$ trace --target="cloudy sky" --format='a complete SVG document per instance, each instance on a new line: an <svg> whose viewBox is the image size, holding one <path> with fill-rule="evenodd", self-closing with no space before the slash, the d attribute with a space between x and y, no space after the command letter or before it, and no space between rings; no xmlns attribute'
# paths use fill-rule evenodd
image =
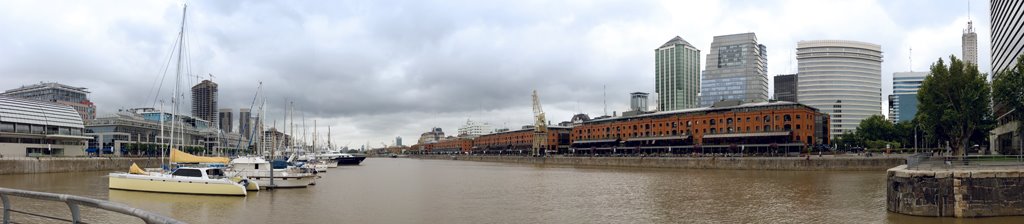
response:
<svg viewBox="0 0 1024 224"><path fill-rule="evenodd" d="M961 33L968 21L967 0L843 1L796 0L792 1L639 1L635 0L563 1L393 1L379 1L189 1L188 19L189 73L182 82L189 85L210 74L220 86L220 107L249 108L260 81L267 99L268 125L275 119L281 127L283 106L293 101L296 114L304 116L310 129L316 119L323 133L331 125L334 143L351 146L393 144L395 136L403 136L405 145L414 144L419 134L437 125L450 134L469 119L515 129L532 121L530 91L537 89L548 118L556 123L580 112L596 116L604 114L603 95L606 91L608 112L628 110L628 92L654 92L653 49L678 35L707 53L713 36L753 31L768 49L769 75L796 73L795 47L798 40L845 39L881 44L885 56L882 66L883 96L891 93L892 72L923 71L939 57L960 56ZM181 18L181 1L15 1L0 1L0 90L51 80L89 88L102 116L126 108L154 106L154 99L170 99L175 65L164 76ZM980 70L990 70L988 2L974 0L970 12L978 36Z"/></svg>

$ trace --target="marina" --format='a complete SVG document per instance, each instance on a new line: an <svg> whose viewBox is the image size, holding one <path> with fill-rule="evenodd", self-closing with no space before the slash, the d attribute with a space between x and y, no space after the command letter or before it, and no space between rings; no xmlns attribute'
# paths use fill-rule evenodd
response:
<svg viewBox="0 0 1024 224"><path fill-rule="evenodd" d="M873 171L781 171L618 168L583 167L400 158L369 158L361 166L344 166L332 169L314 187L253 192L246 197L181 195L114 190L106 189L106 172L54 173L50 174L0 175L0 187L24 189L78 195L121 203L191 223L545 223L877 223L1024 223L1024 217L1002 217L971 219L921 217L885 212L885 174ZM108 212L87 209L82 212L83 220L90 223L140 223L138 219ZM21 208L61 216L67 213L61 204L24 199L13 202ZM12 217L19 222L34 223L35 219L16 214Z"/></svg>

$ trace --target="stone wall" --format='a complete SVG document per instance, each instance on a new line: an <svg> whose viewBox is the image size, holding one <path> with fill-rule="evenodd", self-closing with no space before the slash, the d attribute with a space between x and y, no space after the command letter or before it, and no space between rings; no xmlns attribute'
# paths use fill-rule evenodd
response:
<svg viewBox="0 0 1024 224"><path fill-rule="evenodd" d="M938 170L910 170L903 165L887 170L887 211L904 214L922 216L955 217L970 217L1011 216L1024 215L1024 168L1016 167L1001 167L984 169Z"/></svg>
<svg viewBox="0 0 1024 224"><path fill-rule="evenodd" d="M20 158L4 158L0 159L0 175L7 174L51 173L58 172L100 171L107 170L122 170L127 171L133 161L143 168L160 166L160 158L124 158L118 157L114 158L100 157L89 158L61 157L46 157L34 158L22 157Z"/></svg>
<svg viewBox="0 0 1024 224"><path fill-rule="evenodd" d="M756 170L805 170L828 171L881 171L899 165L905 164L905 157L817 157L813 156L809 159L802 157L719 157L715 158L707 157L698 158L684 157L533 157L511 156L461 156L423 155L416 158L433 159L452 159L472 161L540 164L586 166L636 167L651 168L717 169Z"/></svg>

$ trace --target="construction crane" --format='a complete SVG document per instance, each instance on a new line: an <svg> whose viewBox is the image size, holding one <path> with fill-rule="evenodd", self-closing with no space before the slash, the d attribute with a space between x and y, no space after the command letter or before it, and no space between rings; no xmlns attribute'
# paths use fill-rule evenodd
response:
<svg viewBox="0 0 1024 224"><path fill-rule="evenodd" d="M534 90L532 95L534 116L534 135L532 148L532 152L533 156L543 156L546 150L547 138L547 122L545 118L545 115L541 107L539 97L536 90Z"/></svg>

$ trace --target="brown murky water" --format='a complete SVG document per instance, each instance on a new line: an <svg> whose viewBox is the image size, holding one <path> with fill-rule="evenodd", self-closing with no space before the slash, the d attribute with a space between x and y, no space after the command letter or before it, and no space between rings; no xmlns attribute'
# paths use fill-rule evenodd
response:
<svg viewBox="0 0 1024 224"><path fill-rule="evenodd" d="M1024 223L1024 217L969 219L915 217L885 212L885 176L883 172L817 172L597 168L595 168L432 160L370 158L362 166L333 168L316 185L306 189L283 189L250 193L248 197L195 196L107 190L105 172L94 172L0 176L0 187L7 187L79 195L110 200L163 214L192 223ZM12 208L35 211L54 216L69 217L67 209L63 204L17 198ZM87 208L83 213L86 221L92 223L112 223L141 222L137 219ZM15 222L36 223L45 220L14 214Z"/></svg>

